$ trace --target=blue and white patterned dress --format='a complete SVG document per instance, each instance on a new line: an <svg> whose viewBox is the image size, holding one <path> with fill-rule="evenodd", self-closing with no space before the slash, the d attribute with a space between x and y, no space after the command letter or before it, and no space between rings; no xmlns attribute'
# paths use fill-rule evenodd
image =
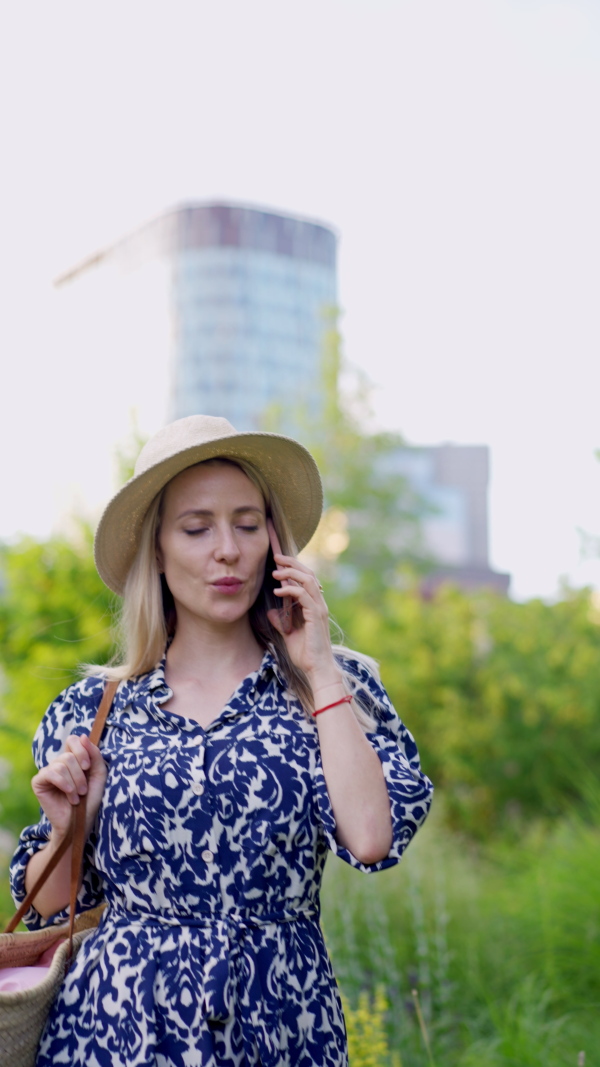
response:
<svg viewBox="0 0 600 1067"><path fill-rule="evenodd" d="M335 841L335 822L322 770L316 727L290 695L273 655L267 650L259 670L245 678L222 711L207 729L160 706L173 695L165 683L164 662L152 672L120 684L101 743L109 774L96 824L87 844L79 909L109 902L98 928L84 943L52 1009L40 1045L36 1067L252 1067L343 1067L348 1061L341 1004L319 923L319 891L328 848L360 871L376 871L396 863L429 810L432 786L421 772L415 743L396 715L383 688L361 662L344 658L344 669L354 676L358 699L379 725L368 736L381 761L391 801L394 843L387 859L367 867ZM102 693L104 680L92 677L68 688L52 703L35 735L33 750L38 768L60 754L68 734L89 732ZM46 817L23 832L11 866L13 897L22 902L27 860L48 841L50 826ZM32 930L64 920L66 911L45 920L32 908L24 919Z"/></svg>

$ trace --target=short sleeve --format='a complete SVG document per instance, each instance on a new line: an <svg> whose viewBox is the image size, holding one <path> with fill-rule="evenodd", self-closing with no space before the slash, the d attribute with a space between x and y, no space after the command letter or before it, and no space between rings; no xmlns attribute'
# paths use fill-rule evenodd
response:
<svg viewBox="0 0 600 1067"><path fill-rule="evenodd" d="M89 733L102 692L104 683L102 679L87 679L63 691L50 706L43 718L35 734L32 748L34 760L38 770L45 766L61 752L70 733ZM20 906L26 896L25 879L27 865L32 855L46 846L50 838L51 824L41 809L39 823L26 827L21 833L16 850L10 864L10 888L16 907ZM78 897L77 912L88 910L100 904L103 899L103 882L94 865L96 836L93 830L85 846L83 862L83 878ZM47 918L43 918L34 907L30 907L22 919L29 929L36 930L61 923L68 919L69 907Z"/></svg>
<svg viewBox="0 0 600 1067"><path fill-rule="evenodd" d="M362 662L348 657L337 657L345 675L345 680L356 701L373 720L376 728L366 734L381 762L390 802L393 836L392 845L387 857L374 864L363 864L348 850L335 841L336 823L321 764L319 759L316 777L316 796L319 821L328 846L332 852L351 865L365 872L374 872L395 865L427 816L432 802L433 785L421 770L417 747L411 734L398 717L383 686Z"/></svg>

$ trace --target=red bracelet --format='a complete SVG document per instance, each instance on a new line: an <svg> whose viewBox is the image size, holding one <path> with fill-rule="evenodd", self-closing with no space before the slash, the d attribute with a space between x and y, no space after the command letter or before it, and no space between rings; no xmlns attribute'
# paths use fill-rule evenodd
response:
<svg viewBox="0 0 600 1067"><path fill-rule="evenodd" d="M351 695L345 695L345 696L336 701L313 712L313 718L325 711L329 709L347 702L351 702L353 698Z"/></svg>

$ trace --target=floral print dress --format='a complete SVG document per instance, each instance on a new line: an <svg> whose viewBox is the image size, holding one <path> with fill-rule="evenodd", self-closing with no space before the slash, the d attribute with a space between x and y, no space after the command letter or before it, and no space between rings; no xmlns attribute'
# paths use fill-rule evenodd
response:
<svg viewBox="0 0 600 1067"><path fill-rule="evenodd" d="M335 841L336 827L321 764L316 726L290 694L273 654L267 650L259 670L247 676L208 729L161 706L173 695L165 683L164 660L154 671L120 684L100 745L109 773L96 824L87 842L78 908L84 910L108 902L98 928L85 940L51 1010L39 1049L35 1067L257 1067L343 1067L347 1062L346 1036L339 996L319 922L319 890L328 849L361 871L377 871L396 863L429 810L432 786L420 769L416 744L396 715L383 688L362 662L346 657L340 660L361 704L377 724L368 736L381 761L391 803L394 842L387 858L367 867ZM69 687L52 703L35 735L33 750L38 769L58 755L70 733L89 733L103 690L104 680L96 676ZM15 902L24 900L25 869L30 856L47 843L51 827L44 815L38 824L24 829L10 867ZM32 907L24 919L32 930L64 920L66 911L44 920Z"/></svg>

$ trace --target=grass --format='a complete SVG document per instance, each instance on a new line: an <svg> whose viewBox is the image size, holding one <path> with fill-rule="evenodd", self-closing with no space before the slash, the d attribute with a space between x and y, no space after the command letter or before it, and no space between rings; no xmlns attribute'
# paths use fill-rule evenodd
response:
<svg viewBox="0 0 600 1067"><path fill-rule="evenodd" d="M362 991L372 996L382 987L390 1005L387 1015L389 1051L380 1064L389 1064L395 1051L404 1067L575 1067L583 1050L587 1067L600 1063L600 821L566 820L552 829L532 830L517 843L501 842L479 849L444 830L439 803L435 815L419 834L399 866L373 876L361 875L332 858L328 864L323 896L323 925L341 988L350 1005L355 1006Z"/></svg>

